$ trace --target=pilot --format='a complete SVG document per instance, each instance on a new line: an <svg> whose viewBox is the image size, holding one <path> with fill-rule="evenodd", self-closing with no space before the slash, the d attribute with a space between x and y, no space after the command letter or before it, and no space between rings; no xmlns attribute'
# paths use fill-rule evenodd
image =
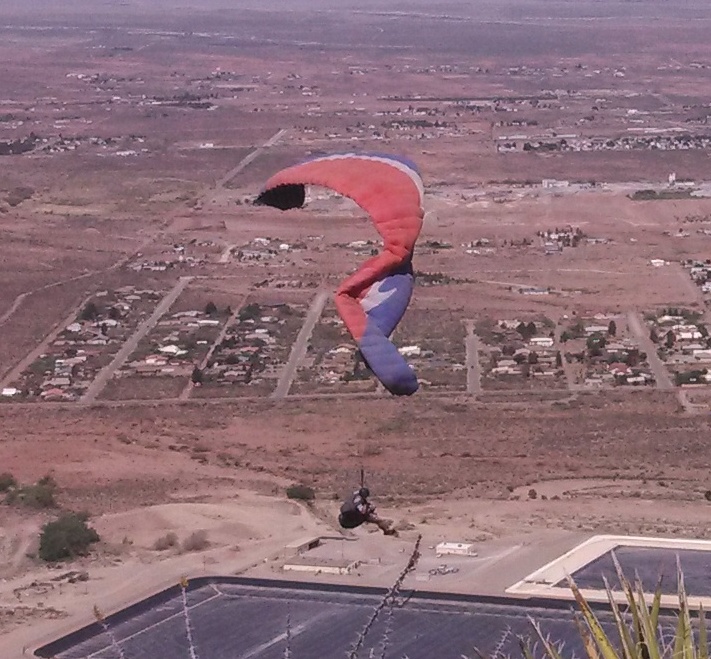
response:
<svg viewBox="0 0 711 659"><path fill-rule="evenodd" d="M391 522L382 519L376 515L374 506L367 500L370 495L368 487L362 487L353 493L341 506L338 520L341 527L348 529L356 528L364 523L374 523L382 530L385 535L397 535L397 531L391 527Z"/></svg>

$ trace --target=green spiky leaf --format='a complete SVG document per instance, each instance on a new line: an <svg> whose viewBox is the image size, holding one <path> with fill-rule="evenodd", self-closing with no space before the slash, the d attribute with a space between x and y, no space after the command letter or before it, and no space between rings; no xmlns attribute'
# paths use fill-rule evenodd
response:
<svg viewBox="0 0 711 659"><path fill-rule="evenodd" d="M612 643L605 632L597 617L573 580L569 577L569 584L582 615L601 654L604 659L618 659L618 655Z"/></svg>

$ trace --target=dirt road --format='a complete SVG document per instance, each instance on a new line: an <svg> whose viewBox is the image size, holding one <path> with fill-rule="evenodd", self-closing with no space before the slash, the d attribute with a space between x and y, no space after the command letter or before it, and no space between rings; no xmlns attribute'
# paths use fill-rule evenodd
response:
<svg viewBox="0 0 711 659"><path fill-rule="evenodd" d="M241 309L247 297L245 294L239 302L233 312L227 320L205 356L198 365L199 370L205 369L213 354L216 347L222 343L228 330L233 324ZM179 400L188 400L194 387L194 383L191 378L179 396Z"/></svg>
<svg viewBox="0 0 711 659"><path fill-rule="evenodd" d="M481 368L479 362L479 340L477 336L474 332L474 326L473 321L467 321L466 326L467 331L466 340L466 356L467 378L467 392L472 395L476 395L481 393Z"/></svg>
<svg viewBox="0 0 711 659"><path fill-rule="evenodd" d="M306 348L314 327L322 312L329 295L328 291L322 290L315 297L308 312L303 325L294 343L288 360L282 372L276 387L270 397L273 398L283 398L287 395L289 390L298 366L306 354Z"/></svg>
<svg viewBox="0 0 711 659"><path fill-rule="evenodd" d="M116 371L136 348L141 339L151 330L162 316L178 298L193 277L181 277L171 291L162 299L148 319L144 321L124 344L110 363L103 369L99 373L82 397L80 402L87 403L93 402Z"/></svg>
<svg viewBox="0 0 711 659"><path fill-rule="evenodd" d="M226 174L220 180L217 185L218 189L223 188L239 173L259 156L265 149L274 145L288 132L287 129L281 129L265 142L262 146L258 147L251 152Z"/></svg>
<svg viewBox="0 0 711 659"><path fill-rule="evenodd" d="M668 371L663 363L658 356L656 347L645 330L643 321L635 311L627 311L628 324L643 351L647 353L648 360L656 381L658 389L665 390L672 390L675 388Z"/></svg>
<svg viewBox="0 0 711 659"><path fill-rule="evenodd" d="M563 350L560 350L561 342L561 337L563 330L563 326L560 321L556 325L554 332L554 341L561 354L561 364L567 384L568 390L572 392L579 390L581 387L578 386L575 381L575 377L573 373L570 365L567 361Z"/></svg>
<svg viewBox="0 0 711 659"><path fill-rule="evenodd" d="M6 387L19 378L22 372L24 371L43 354L47 351L49 344L55 340L61 331L62 331L70 324L74 322L82 308L91 300L92 296L90 295L72 308L67 316L54 326L37 347L7 372L0 383L0 388Z"/></svg>

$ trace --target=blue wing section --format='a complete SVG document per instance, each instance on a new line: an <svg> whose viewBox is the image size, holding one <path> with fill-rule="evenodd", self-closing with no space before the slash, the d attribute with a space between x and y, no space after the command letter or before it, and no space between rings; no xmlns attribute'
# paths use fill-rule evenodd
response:
<svg viewBox="0 0 711 659"><path fill-rule="evenodd" d="M388 275L371 286L368 292L360 302L365 312L369 322L373 322L385 336L390 336L404 314L410 301L414 285L414 277L411 264L409 261L403 268Z"/></svg>
<svg viewBox="0 0 711 659"><path fill-rule="evenodd" d="M369 367L387 390L396 395L410 395L416 392L419 386L415 372L398 351L396 346L383 334L374 322L368 322L366 329L358 345L362 355Z"/></svg>
<svg viewBox="0 0 711 659"><path fill-rule="evenodd" d="M389 391L397 395L409 395L417 391L419 385L415 373L389 338L402 317L409 303L414 285L414 277L410 261L401 268L372 285L366 296L360 301L367 317L366 329L359 343L359 347L365 361L378 378Z"/></svg>

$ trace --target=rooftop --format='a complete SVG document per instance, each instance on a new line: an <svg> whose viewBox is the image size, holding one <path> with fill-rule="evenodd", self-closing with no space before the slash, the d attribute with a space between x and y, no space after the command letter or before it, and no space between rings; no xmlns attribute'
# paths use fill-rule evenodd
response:
<svg viewBox="0 0 711 659"><path fill-rule="evenodd" d="M196 579L188 586L187 599L194 646L197 657L259 659L279 659L284 656L288 630L291 655L295 659L344 657L353 646L385 593L385 589L306 584L294 582L233 577ZM520 653L517 636L527 636L533 632L529 615L539 622L543 631L581 654L570 603L538 600L518 601L510 598L486 597L405 591L402 601L382 610L366 637L359 656L368 657L371 647L379 654L386 636L388 656L418 659L475 657L475 647L488 656L498 648L504 655ZM181 589L176 586L112 616L107 621L127 657L161 659L190 656L183 611ZM95 623L38 650L35 656L63 659L114 656L111 638ZM602 611L602 620L610 621Z"/></svg>
<svg viewBox="0 0 711 659"><path fill-rule="evenodd" d="M614 588L617 584L612 551L629 579L638 573L647 593L652 592L660 575L664 575L662 628L672 632L675 624L676 560L684 569L691 607L711 600L711 541L594 535L511 586L487 586L487 566L510 585L528 562L518 546L505 552L474 545L484 553L442 558L423 547L421 561L396 597L386 602L374 619L358 656L382 656L384 642L387 638L387 656L415 659L475 657L478 649L486 657L498 651L505 656L520 656L519 637L533 637L532 619L539 623L543 633L566 647L566 654L583 654L573 618L575 605L565 575L572 574L604 625L613 623L603 589L605 577ZM197 658L230 658L276 659L285 656L287 637L293 659L347 656L378 608L406 557L401 552L397 567L379 558L369 565L352 559L369 544L312 540L290 544L279 563L318 567L355 565L354 570L314 570L310 577L302 571L263 578L265 567L248 576L203 576L190 581L185 593L176 585L106 617L106 627L94 622L36 650L35 656L62 659L117 656L118 645L126 657L157 659L190 656L185 614L186 610ZM544 562L547 546L539 544L537 566ZM507 559L512 559L518 569L507 570Z"/></svg>

